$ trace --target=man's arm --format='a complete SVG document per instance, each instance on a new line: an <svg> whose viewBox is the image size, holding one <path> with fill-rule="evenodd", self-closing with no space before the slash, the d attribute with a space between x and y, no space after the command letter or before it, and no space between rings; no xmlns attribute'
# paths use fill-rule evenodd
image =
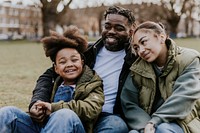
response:
<svg viewBox="0 0 200 133"><path fill-rule="evenodd" d="M55 72L52 66L51 68L47 69L46 72L43 73L38 79L35 87L33 91L33 95L29 106L29 111L30 109L35 102L39 100L47 102L50 102L50 99L53 86L54 80L58 75Z"/></svg>

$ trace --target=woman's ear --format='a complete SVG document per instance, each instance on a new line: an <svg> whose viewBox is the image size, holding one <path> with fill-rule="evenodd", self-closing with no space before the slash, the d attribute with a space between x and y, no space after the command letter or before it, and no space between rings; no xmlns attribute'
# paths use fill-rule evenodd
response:
<svg viewBox="0 0 200 133"><path fill-rule="evenodd" d="M166 39L166 36L162 34L160 35L161 39L161 43L164 44Z"/></svg>

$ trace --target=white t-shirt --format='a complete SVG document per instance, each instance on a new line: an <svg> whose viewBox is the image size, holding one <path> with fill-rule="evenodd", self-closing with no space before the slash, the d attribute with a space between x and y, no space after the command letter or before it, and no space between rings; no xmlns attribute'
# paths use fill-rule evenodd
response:
<svg viewBox="0 0 200 133"><path fill-rule="evenodd" d="M122 66L124 62L125 52L125 50L117 51L116 52L108 51L104 46L99 52L96 58L96 62L94 68L94 69L101 78L102 78L103 82L103 86L105 98L105 103L104 103L102 112L104 112L113 113L113 109L116 99L118 88L119 76L122 69Z"/></svg>

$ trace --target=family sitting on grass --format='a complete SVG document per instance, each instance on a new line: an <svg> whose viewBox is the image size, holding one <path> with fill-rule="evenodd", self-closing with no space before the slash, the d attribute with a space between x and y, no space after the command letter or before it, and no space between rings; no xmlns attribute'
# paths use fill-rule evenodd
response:
<svg viewBox="0 0 200 133"><path fill-rule="evenodd" d="M43 44L46 56L50 58L53 63L53 67L48 69L44 74L40 76L35 87L29 108L29 112L25 113L16 107L10 106L0 108L0 133L62 133L101 133L198 133L200 129L200 55L197 51L190 49L177 46L173 40L168 37L163 24L149 21L136 25L134 15L130 10L115 6L111 6L104 12L105 22L102 32L102 37L92 45L88 46L85 37L80 34L78 28L74 26L69 26L62 36L52 30L50 36L45 37L41 40Z"/></svg>

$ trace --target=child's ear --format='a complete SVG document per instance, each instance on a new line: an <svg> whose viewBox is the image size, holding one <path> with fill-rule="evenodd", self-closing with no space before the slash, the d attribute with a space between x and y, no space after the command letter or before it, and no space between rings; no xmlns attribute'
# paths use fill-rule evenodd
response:
<svg viewBox="0 0 200 133"><path fill-rule="evenodd" d="M82 64L83 65L84 65L84 61L83 58L81 62Z"/></svg>
<svg viewBox="0 0 200 133"><path fill-rule="evenodd" d="M58 72L57 65L54 63L53 62L54 70L58 75L59 73Z"/></svg>

